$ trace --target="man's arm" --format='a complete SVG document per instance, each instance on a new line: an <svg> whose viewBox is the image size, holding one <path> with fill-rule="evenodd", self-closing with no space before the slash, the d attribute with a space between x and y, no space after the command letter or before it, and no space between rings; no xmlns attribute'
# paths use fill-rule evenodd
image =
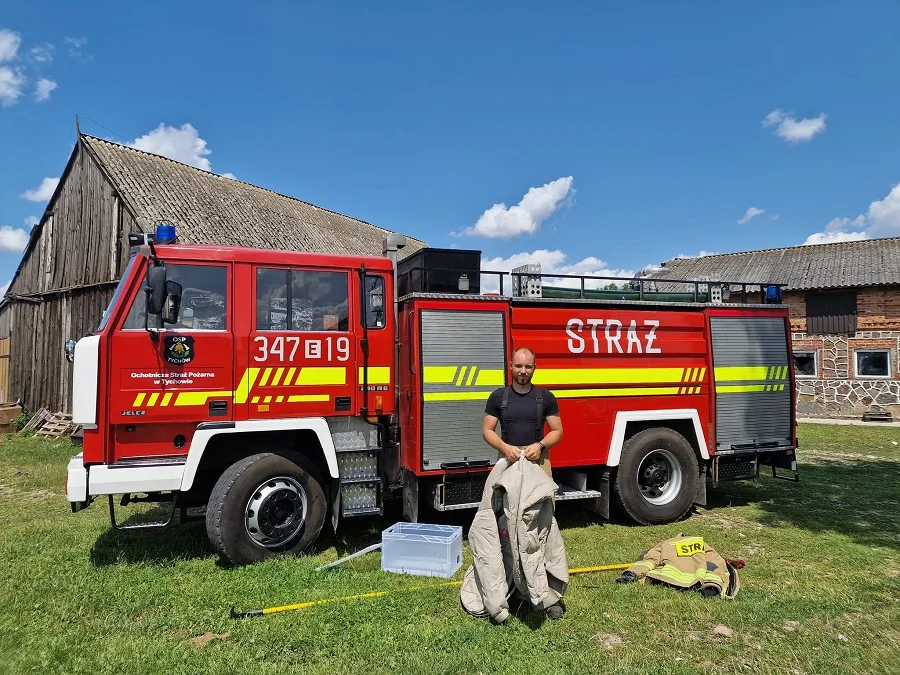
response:
<svg viewBox="0 0 900 675"><path fill-rule="evenodd" d="M521 452L519 448L505 443L495 429L499 421L499 418L490 414L486 413L483 419L482 430L483 438L490 446L504 455L511 464L518 460Z"/></svg>
<svg viewBox="0 0 900 675"><path fill-rule="evenodd" d="M547 450L560 442L563 436L561 417L558 415L549 416L545 418L549 431L541 441ZM526 458L532 461L536 461L540 458L541 450L539 443L533 443L525 448L525 454Z"/></svg>

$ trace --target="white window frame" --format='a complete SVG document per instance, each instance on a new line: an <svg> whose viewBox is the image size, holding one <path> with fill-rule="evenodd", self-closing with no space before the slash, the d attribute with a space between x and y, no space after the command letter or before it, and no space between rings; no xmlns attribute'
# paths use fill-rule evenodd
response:
<svg viewBox="0 0 900 675"><path fill-rule="evenodd" d="M886 348L882 349L853 349L854 357L854 377L857 379L891 379L893 370L892 365L893 357L891 349ZM858 363L857 354L874 353L883 353L881 352L887 353L887 357L888 373L885 375L860 375L858 371Z"/></svg>
<svg viewBox="0 0 900 675"><path fill-rule="evenodd" d="M799 379L819 379L819 367L818 350L814 349L794 349L791 355L804 354L812 354L814 362L814 374L810 375L802 374L795 369L795 377Z"/></svg>

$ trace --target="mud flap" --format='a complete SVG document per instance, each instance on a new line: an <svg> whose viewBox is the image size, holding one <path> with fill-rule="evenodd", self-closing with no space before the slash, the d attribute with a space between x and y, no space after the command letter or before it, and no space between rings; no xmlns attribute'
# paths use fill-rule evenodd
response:
<svg viewBox="0 0 900 675"><path fill-rule="evenodd" d="M707 476L708 468L705 462L701 461L701 471L699 477L696 494L694 500L694 504L702 506L707 506Z"/></svg>
<svg viewBox="0 0 900 675"><path fill-rule="evenodd" d="M602 472L599 481L599 486L592 488L600 491L601 496L595 499L589 501L590 506L588 508L590 511L599 515L607 521L610 517L610 502L611 490L610 471L607 469Z"/></svg>
<svg viewBox="0 0 900 675"><path fill-rule="evenodd" d="M341 484L339 478L332 478L331 482L330 501L330 506L332 514L331 523L335 534L337 531L340 515L341 491Z"/></svg>
<svg viewBox="0 0 900 675"><path fill-rule="evenodd" d="M403 492L402 496L403 504L403 515L410 523L417 523L419 514L419 486L417 478L411 471L403 470Z"/></svg>

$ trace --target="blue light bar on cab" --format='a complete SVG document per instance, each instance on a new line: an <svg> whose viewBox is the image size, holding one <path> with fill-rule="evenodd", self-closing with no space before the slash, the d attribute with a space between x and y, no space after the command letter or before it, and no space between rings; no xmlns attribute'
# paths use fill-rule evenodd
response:
<svg viewBox="0 0 900 675"><path fill-rule="evenodd" d="M163 223L156 226L155 241L159 244L166 244L173 243L176 238L175 225Z"/></svg>

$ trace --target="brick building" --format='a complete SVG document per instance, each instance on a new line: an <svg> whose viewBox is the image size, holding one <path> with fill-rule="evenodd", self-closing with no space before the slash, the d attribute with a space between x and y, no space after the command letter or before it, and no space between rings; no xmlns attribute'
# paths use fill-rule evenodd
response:
<svg viewBox="0 0 900 675"><path fill-rule="evenodd" d="M900 419L900 252L900 237L745 252L665 261L662 265L669 271L660 277L731 282L764 282L785 284L784 301L790 308L795 368L798 386L798 415L802 417L861 418L865 412L890 411L895 420Z"/></svg>

